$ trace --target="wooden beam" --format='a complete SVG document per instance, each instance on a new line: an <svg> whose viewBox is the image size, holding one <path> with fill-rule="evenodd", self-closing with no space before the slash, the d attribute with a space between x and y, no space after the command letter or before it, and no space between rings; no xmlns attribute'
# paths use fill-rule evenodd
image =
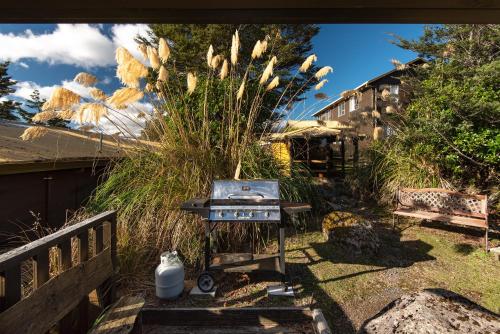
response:
<svg viewBox="0 0 500 334"><path fill-rule="evenodd" d="M144 298L137 296L125 296L127 297L122 297L107 311L102 319L97 326L92 329L88 334L125 334L132 333L136 320L139 316L145 302Z"/></svg>
<svg viewBox="0 0 500 334"><path fill-rule="evenodd" d="M226 326L242 326L270 324L284 324L310 322L312 321L312 314L311 310L307 308L289 307L271 307L267 308L169 308L144 308L142 312L142 324L149 325L180 326L197 326L210 327L215 326L219 327Z"/></svg>
<svg viewBox="0 0 500 334"><path fill-rule="evenodd" d="M20 301L2 313L0 313L0 333L45 333L61 319L71 310L77 306L83 298L113 274L110 249L107 248L95 257L64 272L50 280L26 298Z"/></svg>
<svg viewBox="0 0 500 334"><path fill-rule="evenodd" d="M407 1L381 0L377 1L367 0L331 0L327 1L313 0L309 1L289 0L264 0L242 1L220 0L205 1L201 0L186 0L179 2L159 0L144 0L139 2L130 0L91 0L83 1L43 0L0 1L0 22L46 23L67 22L101 22L188 23L500 23L500 2L496 0L433 0Z"/></svg>

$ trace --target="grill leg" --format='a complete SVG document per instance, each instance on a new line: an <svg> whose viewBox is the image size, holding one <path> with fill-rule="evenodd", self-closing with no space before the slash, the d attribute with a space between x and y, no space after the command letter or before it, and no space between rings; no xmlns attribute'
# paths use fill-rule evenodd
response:
<svg viewBox="0 0 500 334"><path fill-rule="evenodd" d="M206 221L205 224L205 271L209 271L210 267L211 254L210 245L210 225L209 221Z"/></svg>
<svg viewBox="0 0 500 334"><path fill-rule="evenodd" d="M286 276L285 259L285 229L283 225L279 225L279 245L280 271L282 280L285 284L286 280Z"/></svg>

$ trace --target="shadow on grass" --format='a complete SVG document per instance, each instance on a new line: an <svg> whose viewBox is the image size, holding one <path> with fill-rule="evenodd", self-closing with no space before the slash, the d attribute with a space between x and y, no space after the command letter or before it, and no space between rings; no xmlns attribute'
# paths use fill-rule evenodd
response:
<svg viewBox="0 0 500 334"><path fill-rule="evenodd" d="M303 263L292 263L287 266L294 280L303 287L297 292L312 296L311 308L317 307L322 309L334 333L355 333L356 329L352 322L347 316L340 305L325 291L323 285L327 283L345 280L354 277L387 270L393 268L406 268L417 262L427 261L436 259L428 254L432 246L420 240L414 240L402 241L400 232L381 227L378 230L380 239L380 249L375 255L357 255L351 250L335 243L327 242L318 242L310 243L308 247L296 248L287 251L300 251L307 262ZM334 277L328 277L320 279L311 271L310 266L323 263L340 264L357 264L380 267ZM313 258L311 251L317 254Z"/></svg>
<svg viewBox="0 0 500 334"><path fill-rule="evenodd" d="M454 251L457 253L464 255L468 255L473 252L475 248L472 245L464 243L462 243L454 245Z"/></svg>

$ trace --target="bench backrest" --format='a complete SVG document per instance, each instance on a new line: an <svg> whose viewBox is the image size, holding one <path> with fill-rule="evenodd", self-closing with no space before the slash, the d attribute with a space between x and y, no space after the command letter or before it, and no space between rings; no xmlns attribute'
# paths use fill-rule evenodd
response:
<svg viewBox="0 0 500 334"><path fill-rule="evenodd" d="M476 195L466 194L438 188L424 188L422 189L400 188L397 195L398 206L413 208L427 211L438 212L449 214L486 218L487 216L487 195Z"/></svg>

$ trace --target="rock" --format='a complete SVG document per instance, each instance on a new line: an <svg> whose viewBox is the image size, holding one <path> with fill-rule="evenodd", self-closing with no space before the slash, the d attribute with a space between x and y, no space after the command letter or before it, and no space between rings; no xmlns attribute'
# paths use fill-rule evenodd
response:
<svg viewBox="0 0 500 334"><path fill-rule="evenodd" d="M374 317L366 322L361 328L359 333L365 334L400 333L465 333L470 334L499 333L500 325L500 316L453 292L442 289L430 289L403 296L390 304Z"/></svg>
<svg viewBox="0 0 500 334"><path fill-rule="evenodd" d="M367 221L358 215L349 212L339 211L334 211L325 216L322 225L323 233L327 241L338 243L352 250L357 254L372 254L377 252L380 246L380 242L377 234L373 228L371 223Z"/></svg>

